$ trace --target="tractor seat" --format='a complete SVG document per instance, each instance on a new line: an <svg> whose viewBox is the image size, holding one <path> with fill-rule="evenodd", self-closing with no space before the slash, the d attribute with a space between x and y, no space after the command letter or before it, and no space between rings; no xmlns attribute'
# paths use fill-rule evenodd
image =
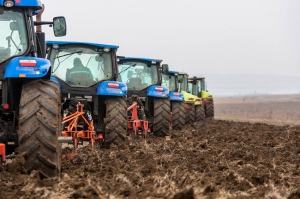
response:
<svg viewBox="0 0 300 199"><path fill-rule="evenodd" d="M128 88L136 88L141 87L142 83L142 82L141 78L135 77L137 78L130 78L127 84Z"/></svg>

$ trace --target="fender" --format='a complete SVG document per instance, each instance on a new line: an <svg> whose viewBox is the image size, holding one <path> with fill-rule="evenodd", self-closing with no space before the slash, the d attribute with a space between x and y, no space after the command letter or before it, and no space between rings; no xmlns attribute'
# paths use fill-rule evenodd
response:
<svg viewBox="0 0 300 199"><path fill-rule="evenodd" d="M58 86L61 92L62 89L62 86L59 80L55 77L50 77L50 80L54 82L58 83Z"/></svg>
<svg viewBox="0 0 300 199"><path fill-rule="evenodd" d="M10 60L7 64L4 73L4 78L41 78L45 76L51 68L51 64L49 60L41 58L21 56L22 57L16 57Z"/></svg>
<svg viewBox="0 0 300 199"><path fill-rule="evenodd" d="M201 93L202 98L212 98L212 97L211 93L210 93L206 91L202 90Z"/></svg>
<svg viewBox="0 0 300 199"><path fill-rule="evenodd" d="M14 1L14 6L19 7L34 7L38 9L41 9L42 5L41 6L41 1L39 0L23 0L21 1ZM3 6L4 4L4 0L0 0L0 6Z"/></svg>
<svg viewBox="0 0 300 199"><path fill-rule="evenodd" d="M103 81L98 85L97 90L97 95L114 96L126 96L127 94L127 85L125 83L114 81Z"/></svg>
<svg viewBox="0 0 300 199"><path fill-rule="evenodd" d="M173 101L184 101L184 97L183 94L182 94L178 92L171 92L169 93L170 97L170 100Z"/></svg>
<svg viewBox="0 0 300 199"><path fill-rule="evenodd" d="M181 92L184 96L184 101L188 103L195 103L196 99L196 96L193 95L185 91L181 91Z"/></svg>
<svg viewBox="0 0 300 199"><path fill-rule="evenodd" d="M202 101L204 105L211 104L213 104L213 98L202 98Z"/></svg>
<svg viewBox="0 0 300 199"><path fill-rule="evenodd" d="M147 96L156 97L162 98L166 98L169 97L169 89L167 88L166 87L153 85L154 86L150 86L147 91Z"/></svg>

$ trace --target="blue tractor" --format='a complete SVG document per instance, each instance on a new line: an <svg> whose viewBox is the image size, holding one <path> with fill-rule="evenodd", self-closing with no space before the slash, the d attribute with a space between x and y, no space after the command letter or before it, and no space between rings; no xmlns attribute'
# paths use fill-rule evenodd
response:
<svg viewBox="0 0 300 199"><path fill-rule="evenodd" d="M126 101L127 87L125 83L115 81L118 76L117 59L116 52L119 46L84 42L56 41L47 41L47 57L50 61L52 65L51 72L51 80L59 84L61 98L63 103L61 108L63 125L62 134L59 138L60 143L66 142L67 143L72 142L76 149L78 141L89 141L93 144L97 139L104 140L106 146L119 145L124 142L127 132L127 105ZM84 106L82 110L78 110L79 105ZM83 113L81 119L75 116Z"/></svg>
<svg viewBox="0 0 300 199"><path fill-rule="evenodd" d="M162 82L162 74L168 74L168 65L164 64L161 65L162 60L148 58L126 57L119 57L119 67L118 65L119 74L118 81L120 81L127 84L128 92L128 102L130 106L132 98L137 99L138 97L139 107L139 118L143 120L147 120L151 131L154 135L161 136L165 136L170 134L170 109L169 88L161 86Z"/></svg>
<svg viewBox="0 0 300 199"><path fill-rule="evenodd" d="M183 94L179 92L178 77L179 72L175 71L171 71L169 70L168 74L163 74L162 82L162 86L168 87L170 92L169 93L171 103L172 121L171 121L173 130L174 129L178 129L180 130L184 128L185 122L186 112L185 107L185 103Z"/></svg>
<svg viewBox="0 0 300 199"><path fill-rule="evenodd" d="M48 25L53 26L54 36L64 36L66 33L66 25L64 17L56 17L50 22L41 21L41 16L44 8L39 0L0 0L0 25L1 29L0 34L0 96L1 100L0 113L0 142L2 146L5 145L6 155L16 152L25 157L25 169L29 172L36 170L40 172L41 176L48 177L56 176L59 172L60 168L60 160L61 150L58 141L58 137L61 132L60 107L61 101L58 84L50 80L51 72L51 63L45 58L46 54L45 34L41 31L41 25ZM32 18L36 15L36 21Z"/></svg>

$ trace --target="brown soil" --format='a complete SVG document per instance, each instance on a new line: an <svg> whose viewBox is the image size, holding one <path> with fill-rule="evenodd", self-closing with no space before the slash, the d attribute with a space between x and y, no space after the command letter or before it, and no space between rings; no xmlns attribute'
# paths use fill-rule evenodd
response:
<svg viewBox="0 0 300 199"><path fill-rule="evenodd" d="M46 179L40 179L39 175L34 172L29 175L25 174L22 158L18 158L0 168L0 198L110 198L172 198L176 199L185 198L189 199L198 198L285 198L293 199L300 198L300 126L295 125L272 125L277 122L269 119L268 124L260 123L255 121L249 122L226 121L218 117L222 117L235 118L228 112L224 113L226 107L231 106L228 110L237 113L254 103L239 103L233 104L225 99L216 99L216 119L197 123L193 126L187 125L185 130L179 131L174 131L171 138L158 138L152 137L146 140L138 139L118 148L102 149L95 148L92 151L89 145L77 150L78 154L75 158L63 162L60 178ZM265 109L259 108L257 112L257 121ZM247 113L236 118L247 120ZM275 113L279 105L275 104L272 109ZM63 153L70 153L70 148L65 148ZM281 102L288 106L295 106L290 103ZM261 102L256 103L260 107Z"/></svg>

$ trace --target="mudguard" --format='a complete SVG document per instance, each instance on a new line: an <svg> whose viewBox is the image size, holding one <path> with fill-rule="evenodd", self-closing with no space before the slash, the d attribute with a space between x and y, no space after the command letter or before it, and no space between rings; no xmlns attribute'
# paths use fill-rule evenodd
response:
<svg viewBox="0 0 300 199"><path fill-rule="evenodd" d="M41 58L21 56L22 57L16 57L10 60L7 64L4 73L4 78L41 78L45 76L47 76L46 75L50 69L51 65L49 60ZM35 66L21 66L20 64L20 60L31 60L36 62Z"/></svg>
<svg viewBox="0 0 300 199"><path fill-rule="evenodd" d="M166 87L153 85L154 86L150 86L147 91L147 96L162 98L166 98L169 97L169 89L167 88Z"/></svg>
<svg viewBox="0 0 300 199"><path fill-rule="evenodd" d="M125 83L114 81L104 81L100 83L97 88L97 95L114 96L126 96L127 94L127 85Z"/></svg>
<svg viewBox="0 0 300 199"><path fill-rule="evenodd" d="M58 83L58 86L61 92L62 89L62 86L59 80L55 77L50 77L50 80L54 82Z"/></svg>
<svg viewBox="0 0 300 199"><path fill-rule="evenodd" d="M184 95L182 93L176 92L170 92L169 94L171 102L172 101L184 101Z"/></svg>
<svg viewBox="0 0 300 199"><path fill-rule="evenodd" d="M202 90L201 93L202 98L212 98L212 97L211 93L210 93L206 91Z"/></svg>

